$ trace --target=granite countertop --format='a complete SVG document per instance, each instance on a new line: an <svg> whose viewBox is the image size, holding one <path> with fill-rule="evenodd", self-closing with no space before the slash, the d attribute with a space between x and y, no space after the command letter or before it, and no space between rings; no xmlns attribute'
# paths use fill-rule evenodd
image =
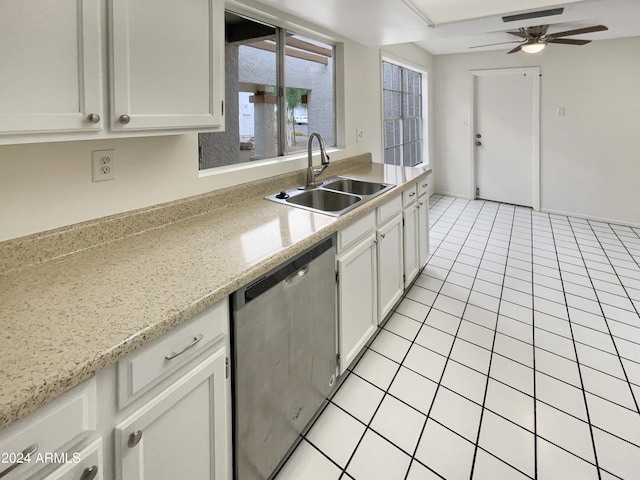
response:
<svg viewBox="0 0 640 480"><path fill-rule="evenodd" d="M233 206L223 206L113 241L4 273L0 277L0 430L93 375L98 371L220 300L254 279L360 217L402 190L407 183L429 174L431 169L397 167L372 163L361 164L340 174L348 176L396 184L397 187L350 212L337 218L271 202L255 195Z"/></svg>

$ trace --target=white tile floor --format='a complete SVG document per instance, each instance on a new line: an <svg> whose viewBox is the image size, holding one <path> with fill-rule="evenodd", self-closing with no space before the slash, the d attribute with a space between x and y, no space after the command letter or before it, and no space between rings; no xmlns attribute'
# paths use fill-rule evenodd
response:
<svg viewBox="0 0 640 480"><path fill-rule="evenodd" d="M424 271L346 379L279 474L277 480L352 479L361 480L484 479L640 479L640 269L640 229L534 212L530 209L496 203L435 196L431 200L431 257Z"/></svg>

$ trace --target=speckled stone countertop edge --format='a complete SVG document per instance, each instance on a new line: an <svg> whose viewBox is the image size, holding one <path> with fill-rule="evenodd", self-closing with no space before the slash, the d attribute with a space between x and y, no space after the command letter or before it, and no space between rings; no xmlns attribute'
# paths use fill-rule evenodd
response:
<svg viewBox="0 0 640 480"><path fill-rule="evenodd" d="M121 342L106 350L97 352L85 361L71 369L61 370L51 373L44 384L32 385L28 388L20 389L19 394L15 395L9 405L1 405L0 414L0 430L6 427L92 376L114 362L158 337L232 293L239 288L348 225L356 219L373 210L397 192L401 191L406 184L399 184L397 189L387 192L345 215L335 218L332 222L300 241L293 243L269 258L236 275L232 280L215 288L196 302L138 331ZM352 170L356 172L362 161L356 163L350 168L345 168L335 173L347 174ZM424 169L421 173L410 179L411 182L430 174L431 169ZM291 185L283 184L282 188L287 188Z"/></svg>

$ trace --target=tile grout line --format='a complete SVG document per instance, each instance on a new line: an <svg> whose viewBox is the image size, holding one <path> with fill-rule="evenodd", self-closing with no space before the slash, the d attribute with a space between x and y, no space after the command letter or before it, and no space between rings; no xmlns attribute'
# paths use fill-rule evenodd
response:
<svg viewBox="0 0 640 480"><path fill-rule="evenodd" d="M460 316L460 320L457 327L455 336L453 334L453 340L444 364L440 378L438 382L431 401L431 405L430 405L423 425L419 435L412 455L412 459L414 459L422 464L416 457L417 452L425 430L428 422L430 418L431 412L435 403L436 398L441 386L442 382L448 363L451 358L451 354L453 350L460 328L462 324L462 318L464 314L464 309L462 315ZM446 282L446 278L450 275L451 270L449 268L449 271L445 277L442 284L439 289L438 296L434 300L434 304L441 292L443 287ZM485 205L484 201L477 212L474 220L474 224L481 212ZM458 218L464 213L471 202L467 201L464 208L461 212ZM465 237L465 241L460 245L464 245L469 236L471 232L471 227L469 231ZM404 479L408 480L408 476L410 472L410 467L406 473ZM456 258L461 254L458 251ZM428 317L427 316L423 325L423 327ZM427 466L428 470L432 470L431 468ZM465 310L467 304L465 302ZM436 307L432 307L432 311L433 309ZM465 441L469 441L466 438ZM462 246L460 250L462 250ZM469 293L470 296L470 290Z"/></svg>
<svg viewBox="0 0 640 480"><path fill-rule="evenodd" d="M607 328L607 331L614 347L617 356L624 375L625 377L626 383L629 389L631 396L636 407L636 413L640 414L640 410L638 406L638 402L631 386L627 372L621 356L617 345L612 334L607 318L601 303L599 299L598 292L597 292L593 283L593 279L587 267L587 275L594 291L596 291L596 296L598 299L598 304L602 317ZM594 231L592 225L587 222L589 225L591 230L597 238ZM578 247L581 253L583 252L580 245L578 242ZM617 271L615 274L619 281L620 281ZM598 239L598 242L602 248L600 241ZM632 304L635 309L635 305L632 302ZM607 255L607 259L609 258ZM586 268L586 263L585 266ZM615 268L614 271L615 273ZM579 364L580 366L580 361ZM611 402L614 403L616 402ZM570 223L571 226L571 222Z"/></svg>
<svg viewBox="0 0 640 480"><path fill-rule="evenodd" d="M578 373L579 376L582 393L591 439L593 451L597 469L598 479L602 479L598 458L593 430L594 427L591 422L591 418L585 390L584 382L582 376L576 344L575 337L573 331L573 327L569 313L569 308L566 304L566 309L574 350L576 356ZM566 292L564 288L564 284L562 270L559 270L560 280L565 298L565 304L566 302ZM552 237L554 238L554 246L555 244L555 240L554 223L550 217ZM564 217L567 223L569 223L568 217Z"/></svg>

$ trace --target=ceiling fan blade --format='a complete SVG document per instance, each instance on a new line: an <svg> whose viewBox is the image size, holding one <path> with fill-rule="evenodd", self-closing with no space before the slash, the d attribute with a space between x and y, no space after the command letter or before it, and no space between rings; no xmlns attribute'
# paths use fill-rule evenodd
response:
<svg viewBox="0 0 640 480"><path fill-rule="evenodd" d="M503 42L491 44L481 45L473 46L469 47L470 49L477 48L492 46L497 45L508 44L520 42L519 40L512 40L514 41Z"/></svg>
<svg viewBox="0 0 640 480"><path fill-rule="evenodd" d="M565 39L561 38L559 39L553 39L547 40L547 43L561 44L574 45L585 45L591 42L591 40L569 39Z"/></svg>
<svg viewBox="0 0 640 480"><path fill-rule="evenodd" d="M519 52L522 48L523 45L518 45L517 47L513 49L506 53L509 54Z"/></svg>
<svg viewBox="0 0 640 480"><path fill-rule="evenodd" d="M547 39L554 39L560 37L576 35L595 32L604 31L608 30L607 26L600 25L596 25L598 26L587 27L579 29L562 32L554 33L547 35Z"/></svg>
<svg viewBox="0 0 640 480"><path fill-rule="evenodd" d="M508 31L506 33L520 37L526 39L530 37L524 32L520 31Z"/></svg>

